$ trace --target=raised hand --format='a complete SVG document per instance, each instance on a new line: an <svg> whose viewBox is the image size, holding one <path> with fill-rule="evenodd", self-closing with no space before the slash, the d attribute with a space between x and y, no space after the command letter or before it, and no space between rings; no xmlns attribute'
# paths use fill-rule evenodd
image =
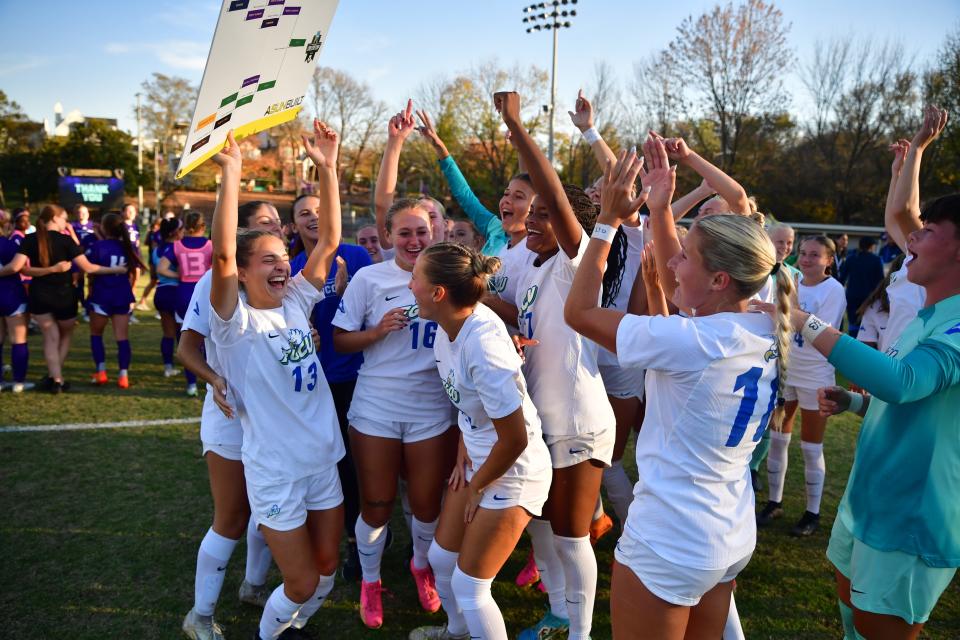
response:
<svg viewBox="0 0 960 640"><path fill-rule="evenodd" d="M899 176L902 170L903 164L910 147L910 142L904 139L901 139L888 146L888 149L895 155L891 167L891 173L893 177Z"/></svg>
<svg viewBox="0 0 960 640"><path fill-rule="evenodd" d="M663 139L652 133L644 143L643 148L646 171L643 177L643 184L650 189L647 199L647 205L650 210L662 210L670 206L671 200L675 189L676 171L676 166L671 167Z"/></svg>
<svg viewBox="0 0 960 640"><path fill-rule="evenodd" d="M521 124L520 111L520 97L517 92L507 91L494 93L494 105L497 111L500 113L503 120L508 126Z"/></svg>
<svg viewBox="0 0 960 640"><path fill-rule="evenodd" d="M396 139L400 141L404 141L416 127L413 115L413 109L412 100L408 99L406 107L403 111L399 112L388 121L388 137L391 139Z"/></svg>
<svg viewBox="0 0 960 640"><path fill-rule="evenodd" d="M449 154L449 153L444 143L437 133L430 117L425 110L416 110L416 115L422 124L422 126L416 128L419 134L429 142L441 159Z"/></svg>
<svg viewBox="0 0 960 640"><path fill-rule="evenodd" d="M655 259L653 241L651 241L644 246L641 253L641 274L645 285L648 290L656 290L661 288L660 281Z"/></svg>
<svg viewBox="0 0 960 640"><path fill-rule="evenodd" d="M644 164L643 158L637 156L636 149L632 148L629 152L621 151L617 161L608 161L604 176L601 191L601 213L612 215L621 220L631 218L646 201L650 191L649 187L645 187L636 198L631 197L634 191L636 180Z"/></svg>
<svg viewBox="0 0 960 640"><path fill-rule="evenodd" d="M573 124L582 132L586 131L594 126L593 119L593 109L591 104L587 98L585 98L581 89L578 94L575 104L575 111L567 111Z"/></svg>
<svg viewBox="0 0 960 640"><path fill-rule="evenodd" d="M316 118L314 124L313 141L306 135L302 135L302 140L307 154L317 167L336 169L339 141L337 132Z"/></svg>
<svg viewBox="0 0 960 640"><path fill-rule="evenodd" d="M337 272L335 278L334 288L337 296L342 296L347 286L350 275L348 271L346 261L340 256L336 257Z"/></svg>
<svg viewBox="0 0 960 640"><path fill-rule="evenodd" d="M678 138L671 138L663 139L663 143L668 155L669 159L678 162L682 162L690 156L691 151L682 138L676 137Z"/></svg>
<svg viewBox="0 0 960 640"><path fill-rule="evenodd" d="M227 138L223 149L212 157L213 162L221 167L224 172L231 171L239 173L242 166L242 158L239 146L236 141L232 129L227 134Z"/></svg>
<svg viewBox="0 0 960 640"><path fill-rule="evenodd" d="M940 109L935 105L927 105L924 111L924 119L922 124L911 143L921 150L925 148L938 137L946 125L948 118L946 110Z"/></svg>

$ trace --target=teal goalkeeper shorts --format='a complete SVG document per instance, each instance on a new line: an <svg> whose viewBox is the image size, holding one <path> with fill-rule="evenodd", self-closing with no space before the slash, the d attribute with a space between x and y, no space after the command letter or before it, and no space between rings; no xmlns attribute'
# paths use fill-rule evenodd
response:
<svg viewBox="0 0 960 640"><path fill-rule="evenodd" d="M827 557L840 573L850 580L850 598L853 606L862 611L900 617L910 624L923 623L927 621L941 595L948 586L956 573L956 568L941 568L928 566L920 557L898 551L882 551L874 549L854 537L839 512L834 524L826 553Z"/></svg>

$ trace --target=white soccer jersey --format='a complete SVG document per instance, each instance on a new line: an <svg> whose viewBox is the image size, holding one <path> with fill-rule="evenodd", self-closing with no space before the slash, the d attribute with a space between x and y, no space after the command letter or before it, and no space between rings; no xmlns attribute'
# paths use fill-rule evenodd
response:
<svg viewBox="0 0 960 640"><path fill-rule="evenodd" d="M211 337L216 344L225 375L232 390L244 433L242 455L247 478L256 484L277 484L297 480L338 462L345 453L332 396L313 344L309 320L313 307L324 295L299 273L290 280L281 307L272 309L254 309L241 297L231 318L222 320L215 311L210 314Z"/></svg>
<svg viewBox="0 0 960 640"><path fill-rule="evenodd" d="M644 245L644 238L643 223L641 219L641 224L636 227L621 225L620 229L622 229L627 239L627 251L619 291L608 307L626 313L632 289L636 278L641 277L639 273L641 265L641 255ZM598 364L602 366L617 366L617 360L616 355L599 345Z"/></svg>
<svg viewBox="0 0 960 640"><path fill-rule="evenodd" d="M455 341L451 342L441 326L434 349L437 369L448 397L459 410L459 426L475 472L483 464L498 438L492 419L506 417L522 406L528 441L527 448L503 477L535 478L540 477L549 478L552 473L551 457L542 436L540 421L535 408L528 394L521 370L522 362L501 319L489 308L479 304L461 327Z"/></svg>
<svg viewBox="0 0 960 640"><path fill-rule="evenodd" d="M896 343L904 329L917 315L918 311L925 306L926 293L924 288L907 280L907 266L913 257L908 255L900 269L892 274L887 289L890 311L886 328L881 335L878 344L878 349L885 354Z"/></svg>
<svg viewBox="0 0 960 640"><path fill-rule="evenodd" d="M514 304L516 297L517 281L522 278L523 274L530 266L537 257L535 253L527 249L525 242L521 241L518 245L502 247L497 257L501 260L501 268L490 277L489 284L490 290L504 300Z"/></svg>
<svg viewBox="0 0 960 640"><path fill-rule="evenodd" d="M882 311L880 301L876 300L865 311L861 320L859 331L857 335L857 340L864 342L868 342L879 344L880 337L883 333L887 325L889 318L889 311Z"/></svg>
<svg viewBox="0 0 960 640"><path fill-rule="evenodd" d="M590 239L583 232L577 256L571 260L562 249L538 267L533 264L518 282L516 301L520 334L539 341L539 345L526 348L524 371L530 394L540 416L543 432L550 436L571 436L587 433L596 433L615 427L615 418L598 371L597 359L598 345L572 330L563 319L563 310L573 279Z"/></svg>
<svg viewBox="0 0 960 640"><path fill-rule="evenodd" d="M400 268L394 260L363 268L354 275L346 289L332 324L350 332L376 326L390 309L401 307L410 321L405 329L393 332L366 348L351 406L351 412L366 419L389 422L439 422L450 414L450 404L442 386L436 378L433 348L438 326L436 322L420 319L415 299L409 288L411 273Z"/></svg>
<svg viewBox="0 0 960 640"><path fill-rule="evenodd" d="M808 389L816 389L833 383L834 375L834 367L813 346L805 341L800 332L795 332L792 337L793 342L791 346L786 385ZM798 284L798 302L801 309L816 316L833 327L839 329L842 323L846 302L845 292L842 284L832 277L828 277L816 286L805 286L802 281Z"/></svg>
<svg viewBox="0 0 960 640"><path fill-rule="evenodd" d="M645 418L636 442L636 458L639 477L625 527L627 535L641 539L661 557L680 566L708 570L726 568L752 552L756 542L754 500L748 463L774 409L777 395L777 350L772 319L764 313L723 313L695 318L626 315L617 330L617 355L622 366L646 367L647 402Z"/></svg>
<svg viewBox="0 0 960 640"><path fill-rule="evenodd" d="M208 270L196 284L190 300L188 310L182 326L183 330L192 330L203 336L207 364L217 373L225 376L219 359L217 346L211 338L210 322L212 270ZM207 384L207 392L204 397L201 420L201 441L213 444L229 444L240 446L243 440L241 423L238 417L227 418L214 402L214 391L211 385Z"/></svg>

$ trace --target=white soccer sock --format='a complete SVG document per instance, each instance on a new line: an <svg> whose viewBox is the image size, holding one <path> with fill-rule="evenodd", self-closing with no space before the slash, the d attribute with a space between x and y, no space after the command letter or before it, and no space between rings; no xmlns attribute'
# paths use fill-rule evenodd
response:
<svg viewBox="0 0 960 640"><path fill-rule="evenodd" d="M492 579L481 579L470 576L457 567L454 572L452 579L452 587L459 605L467 622L471 638L481 638L485 640L508 640L505 624L502 614L492 596L491 589Z"/></svg>
<svg viewBox="0 0 960 640"><path fill-rule="evenodd" d="M417 569L423 569L429 567L428 556L428 552L433 541L437 526L438 518L431 522L423 522L414 517L412 519L411 535L413 548L413 566Z"/></svg>
<svg viewBox="0 0 960 640"><path fill-rule="evenodd" d="M227 564L238 541L227 538L216 533L211 527L202 540L198 551L195 580L195 600L194 609L199 615L212 616L223 584Z"/></svg>
<svg viewBox="0 0 960 640"><path fill-rule="evenodd" d="M731 592L729 611L722 637L722 640L745 640L745 638L740 620L733 593Z"/></svg>
<svg viewBox="0 0 960 640"><path fill-rule="evenodd" d="M819 514L826 472L822 443L814 443L801 441L801 448L804 459L804 470L806 489L806 510L815 514Z"/></svg>
<svg viewBox="0 0 960 640"><path fill-rule="evenodd" d="M413 527L413 514L408 495L407 482L401 478L398 483L398 492L400 496L402 508L404 514L404 518L409 531L412 533Z"/></svg>
<svg viewBox="0 0 960 640"><path fill-rule="evenodd" d="M569 640L588 640L592 624L592 617L597 581L597 562L589 537L575 538L554 535L556 551L561 561L565 580L565 597L570 621Z"/></svg>
<svg viewBox="0 0 960 640"><path fill-rule="evenodd" d="M455 636L466 634L468 630L467 624L452 588L451 583L452 577L455 570L459 554L443 548L434 540L429 549L428 555L429 563L433 570L436 587L442 606L448 617L447 628L450 634Z"/></svg>
<svg viewBox="0 0 960 640"><path fill-rule="evenodd" d="M554 615L564 619L568 618L565 596L565 582L563 570L556 548L553 533L549 521L545 520L531 519L526 529L531 538L536 565L540 573L541 580L548 593L551 611Z"/></svg>
<svg viewBox="0 0 960 640"><path fill-rule="evenodd" d="M283 584L280 584L271 594L265 606L259 625L259 636L261 640L274 640L289 627L292 620L301 607L303 603L296 603L289 599L284 592Z"/></svg>
<svg viewBox="0 0 960 640"><path fill-rule="evenodd" d="M633 499L633 490L634 486L623 467L622 459L613 462L611 466L603 470L603 486L606 491L608 499L613 503L614 510L620 522L622 527L626 521L629 507Z"/></svg>
<svg viewBox="0 0 960 640"><path fill-rule="evenodd" d="M602 496L598 493L597 502L596 501L595 509L592 520L595 521L601 518L605 514L602 500Z"/></svg>
<svg viewBox="0 0 960 640"><path fill-rule="evenodd" d="M770 431L770 448L767 461L767 469L769 492L769 500L775 502L782 502L784 485L788 461L788 449L792 434L774 431Z"/></svg>
<svg viewBox="0 0 960 640"><path fill-rule="evenodd" d="M298 629L303 629L312 615L314 615L321 606L333 588L335 579L335 573L327 576L320 575L317 587L312 597L300 607L299 611L296 616L291 622L291 626Z"/></svg>
<svg viewBox="0 0 960 640"><path fill-rule="evenodd" d="M247 552L245 575L245 579L249 584L260 586L266 583L268 571L272 560L272 556L264 537L257 527L256 519L251 515L248 525L246 538Z"/></svg>
<svg viewBox="0 0 960 640"><path fill-rule="evenodd" d="M362 568L363 582L376 582L380 580L380 569L382 556L386 541L386 526L375 528L366 523L361 515L357 520L355 527L356 539L360 563Z"/></svg>

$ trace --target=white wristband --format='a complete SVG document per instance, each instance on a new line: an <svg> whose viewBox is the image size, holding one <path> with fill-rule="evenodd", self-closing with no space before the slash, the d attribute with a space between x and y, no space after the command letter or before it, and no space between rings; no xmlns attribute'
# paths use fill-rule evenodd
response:
<svg viewBox="0 0 960 640"><path fill-rule="evenodd" d="M587 130L582 132L582 136L587 143L591 145L596 142L602 139L601 136L595 127L591 127Z"/></svg>
<svg viewBox="0 0 960 640"><path fill-rule="evenodd" d="M612 244L617 231L613 226L601 223L597 223L594 227L591 238L596 239Z"/></svg>
<svg viewBox="0 0 960 640"><path fill-rule="evenodd" d="M812 314L809 314L801 330L801 336L803 337L804 341L812 344L818 336L826 330L829 326L829 325Z"/></svg>
<svg viewBox="0 0 960 640"><path fill-rule="evenodd" d="M859 414L863 406L864 402L864 398L863 394L846 391L847 394L850 400L850 404L847 410L855 414Z"/></svg>

